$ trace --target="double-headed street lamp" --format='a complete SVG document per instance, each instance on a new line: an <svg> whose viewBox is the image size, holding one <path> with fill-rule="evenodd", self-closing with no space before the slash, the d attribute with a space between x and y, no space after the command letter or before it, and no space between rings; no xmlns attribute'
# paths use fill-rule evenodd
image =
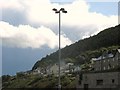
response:
<svg viewBox="0 0 120 90"><path fill-rule="evenodd" d="M61 35L60 30L61 32L61 11L63 13L67 13L67 11L63 8L62 8L59 10L58 10L55 8L53 8L53 12L54 10L56 14L59 14L59 81L58 85L59 83L58 87L60 90L61 86L60 73L60 67L61 55L61 43L60 45L61 40L60 35Z"/></svg>

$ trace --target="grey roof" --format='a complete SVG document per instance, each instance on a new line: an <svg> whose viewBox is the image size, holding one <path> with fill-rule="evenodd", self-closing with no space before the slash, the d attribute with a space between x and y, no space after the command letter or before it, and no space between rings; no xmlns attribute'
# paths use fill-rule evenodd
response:
<svg viewBox="0 0 120 90"><path fill-rule="evenodd" d="M109 56L107 57L113 57L115 56L111 53L107 55Z"/></svg>
<svg viewBox="0 0 120 90"><path fill-rule="evenodd" d="M105 56L101 56L97 58L92 58L92 60L97 61L97 60L101 60L107 58L111 58L115 56L111 53L109 54L108 54Z"/></svg>

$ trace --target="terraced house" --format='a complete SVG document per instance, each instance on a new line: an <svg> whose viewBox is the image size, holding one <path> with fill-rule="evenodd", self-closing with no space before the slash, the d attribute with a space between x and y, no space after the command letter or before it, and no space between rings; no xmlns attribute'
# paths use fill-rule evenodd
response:
<svg viewBox="0 0 120 90"><path fill-rule="evenodd" d="M97 58L92 59L94 62L92 66L93 70L91 71L85 72L81 72L78 79L79 79L78 82L79 80L78 84L78 88L83 88L85 90L89 90L89 88L99 88L103 89L106 88L108 90L115 89L119 90L120 88L120 50L119 48L115 54L111 54L111 53L106 55L106 57L104 56L103 55L98 58Z"/></svg>
<svg viewBox="0 0 120 90"><path fill-rule="evenodd" d="M101 71L106 70L115 69L120 67L120 49L119 48L115 54L114 56L112 53L100 56L99 58L92 58L93 62L94 60L93 69L96 71Z"/></svg>

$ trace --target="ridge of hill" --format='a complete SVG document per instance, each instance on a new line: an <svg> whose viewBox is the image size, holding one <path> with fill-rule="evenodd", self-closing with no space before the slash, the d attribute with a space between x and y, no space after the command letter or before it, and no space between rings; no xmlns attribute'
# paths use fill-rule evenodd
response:
<svg viewBox="0 0 120 90"><path fill-rule="evenodd" d="M96 57L100 56L100 55L105 49L106 48L110 47L108 51L113 50L111 49L116 48L113 46L120 46L120 25L117 25L117 26L109 28L106 29L98 33L98 34L91 37L80 40L79 41L74 43L69 46L65 46L67 47L61 49L61 55L62 59L60 60L67 62L71 62L75 64L81 64L85 63L86 59L87 60L89 61L92 57ZM48 55L35 63L32 69L33 70L37 69L39 67L43 67L43 68L48 66L51 65L52 65L58 62L58 51L57 51L53 53L52 54Z"/></svg>

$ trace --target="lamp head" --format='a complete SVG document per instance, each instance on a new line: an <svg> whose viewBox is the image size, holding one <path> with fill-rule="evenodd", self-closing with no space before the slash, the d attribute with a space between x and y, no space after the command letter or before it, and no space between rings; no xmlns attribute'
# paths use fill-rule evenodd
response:
<svg viewBox="0 0 120 90"><path fill-rule="evenodd" d="M68 12L64 10L64 11L61 12L66 13Z"/></svg>
<svg viewBox="0 0 120 90"><path fill-rule="evenodd" d="M64 12L62 13L67 13L67 11L63 8L60 9L60 11Z"/></svg>
<svg viewBox="0 0 120 90"><path fill-rule="evenodd" d="M57 12L57 9L55 8L51 9L56 12Z"/></svg>
<svg viewBox="0 0 120 90"><path fill-rule="evenodd" d="M62 8L61 7L60 11L64 11L66 9Z"/></svg>
<svg viewBox="0 0 120 90"><path fill-rule="evenodd" d="M54 13L60 13L61 10L63 13L67 13L67 11L63 8L62 7L59 11L55 8L51 9L56 12Z"/></svg>

